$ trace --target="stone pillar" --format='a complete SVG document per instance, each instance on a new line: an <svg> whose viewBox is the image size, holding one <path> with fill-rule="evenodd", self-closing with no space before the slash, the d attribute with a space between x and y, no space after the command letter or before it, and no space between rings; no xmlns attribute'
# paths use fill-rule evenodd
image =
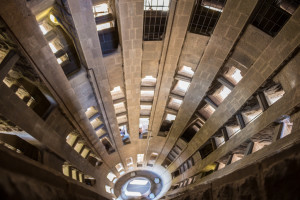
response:
<svg viewBox="0 0 300 200"><path fill-rule="evenodd" d="M139 135L139 127L140 107L141 79L142 49L143 27L143 12L144 1L140 0L128 1L125 0L116 2L117 15L119 22L119 26L121 38L123 52L124 74L126 93L128 119L130 138L131 142L137 142Z"/></svg>

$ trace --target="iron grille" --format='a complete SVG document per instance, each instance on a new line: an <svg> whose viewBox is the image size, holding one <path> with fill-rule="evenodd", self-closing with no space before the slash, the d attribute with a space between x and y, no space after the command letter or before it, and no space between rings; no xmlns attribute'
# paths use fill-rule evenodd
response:
<svg viewBox="0 0 300 200"><path fill-rule="evenodd" d="M153 41L162 40L164 37L166 29L168 18L169 10L169 6L170 0L145 0L144 3L144 32L143 37L145 41Z"/></svg>
<svg viewBox="0 0 300 200"><path fill-rule="evenodd" d="M188 30L193 33L210 36L212 33L216 24L217 23L220 16L223 8L225 4L226 0L196 0L193 11Z"/></svg>
<svg viewBox="0 0 300 200"><path fill-rule="evenodd" d="M252 22L251 23L258 28L273 37L278 33L288 20L290 17L292 12L294 12L300 3L300 1L299 0L295 1L288 1L268 0L264 0L266 1L261 1L261 2L258 7L256 13Z"/></svg>

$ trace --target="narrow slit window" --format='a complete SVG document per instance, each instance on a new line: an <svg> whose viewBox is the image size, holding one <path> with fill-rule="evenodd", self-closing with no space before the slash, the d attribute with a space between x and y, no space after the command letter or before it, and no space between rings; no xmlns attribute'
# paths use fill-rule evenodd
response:
<svg viewBox="0 0 300 200"><path fill-rule="evenodd" d="M116 176L116 175L111 172L109 174L108 172L107 178L111 181L113 181L114 178L115 180Z"/></svg>
<svg viewBox="0 0 300 200"><path fill-rule="evenodd" d="M114 100L124 98L125 96L120 86L115 87L111 92L112 98Z"/></svg>
<svg viewBox="0 0 300 200"><path fill-rule="evenodd" d="M166 119L168 121L174 121L176 117L176 115L171 114L167 114Z"/></svg>
<svg viewBox="0 0 300 200"><path fill-rule="evenodd" d="M199 111L200 114L201 112L201 116L202 115L207 119L215 112L215 108L208 104L206 104L206 105L202 107Z"/></svg>
<svg viewBox="0 0 300 200"><path fill-rule="evenodd" d="M191 78L193 77L194 73L194 72L191 67L185 66L183 66L178 72L178 74Z"/></svg>
<svg viewBox="0 0 300 200"><path fill-rule="evenodd" d="M123 115L118 117L117 116L117 120L118 124L121 124L127 122L127 115Z"/></svg>
<svg viewBox="0 0 300 200"><path fill-rule="evenodd" d="M58 64L61 64L66 61L69 60L68 56L69 55L65 54L64 55L58 58L57 59Z"/></svg>
<svg viewBox="0 0 300 200"><path fill-rule="evenodd" d="M126 165L129 167L133 165L133 161L132 157L130 157L126 159Z"/></svg>
<svg viewBox="0 0 300 200"><path fill-rule="evenodd" d="M179 110L180 107L183 101L179 99L173 98L171 98L169 103L168 107L174 109L175 110Z"/></svg>
<svg viewBox="0 0 300 200"><path fill-rule="evenodd" d="M227 79L235 85L237 85L237 83L244 77L241 75L241 71L238 69L234 67L231 67L224 75Z"/></svg>
<svg viewBox="0 0 300 200"><path fill-rule="evenodd" d="M123 163L119 163L115 166L118 172L119 172L123 170L124 170L124 168L122 164Z"/></svg>
<svg viewBox="0 0 300 200"><path fill-rule="evenodd" d="M110 28L114 26L114 24L111 20L111 22L108 22L101 24L96 25L97 31L99 31Z"/></svg>
<svg viewBox="0 0 300 200"><path fill-rule="evenodd" d="M108 4L104 3L101 4L93 6L94 17L98 17L100 16L107 15L109 11L108 10Z"/></svg>
<svg viewBox="0 0 300 200"><path fill-rule="evenodd" d="M120 103L114 104L115 112L118 113L126 112L126 108L124 103L122 102Z"/></svg>
<svg viewBox="0 0 300 200"><path fill-rule="evenodd" d="M178 81L177 82L172 92L173 93L181 96L185 96L185 94L187 91L190 85L190 83L185 81L180 80Z"/></svg>
<svg viewBox="0 0 300 200"><path fill-rule="evenodd" d="M105 185L105 189L107 193L111 193L111 189L113 189L109 186Z"/></svg>
<svg viewBox="0 0 300 200"><path fill-rule="evenodd" d="M142 79L142 84L140 85L145 86L155 86L156 82L156 78L155 78L152 76L144 76L146 77Z"/></svg>
<svg viewBox="0 0 300 200"><path fill-rule="evenodd" d="M144 154L137 154L137 163L139 164L143 163L144 159Z"/></svg>

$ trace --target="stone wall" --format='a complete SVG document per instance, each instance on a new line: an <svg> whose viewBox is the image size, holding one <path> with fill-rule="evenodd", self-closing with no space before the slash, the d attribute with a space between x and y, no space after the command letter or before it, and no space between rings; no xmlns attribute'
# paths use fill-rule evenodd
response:
<svg viewBox="0 0 300 200"><path fill-rule="evenodd" d="M172 199L198 200L203 199L216 199L220 200L245 199L270 199L274 200L279 199L292 200L300 198L300 185L298 181L300 177L300 144L298 144L272 156L243 168L214 181L210 183L199 185L189 191L185 191L181 196L173 198Z"/></svg>
<svg viewBox="0 0 300 200"><path fill-rule="evenodd" d="M23 156L3 147L0 147L0 155L1 159L0 168L0 193L1 199L9 200L20 199L18 200L27 199L36 200L41 199L47 200L54 199L60 199L89 200L94 199L101 200L107 199L97 194L97 193L94 187L86 185L73 180L50 168L37 162Z"/></svg>

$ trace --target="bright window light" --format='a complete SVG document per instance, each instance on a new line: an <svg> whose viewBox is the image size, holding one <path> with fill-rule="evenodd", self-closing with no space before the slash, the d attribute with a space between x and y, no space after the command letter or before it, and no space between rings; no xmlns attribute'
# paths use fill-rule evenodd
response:
<svg viewBox="0 0 300 200"><path fill-rule="evenodd" d="M183 101L179 99L173 98L171 100L172 104L173 103L181 105Z"/></svg>
<svg viewBox="0 0 300 200"><path fill-rule="evenodd" d="M210 6L204 6L204 7L215 11L222 12L222 9L217 8Z"/></svg>
<svg viewBox="0 0 300 200"><path fill-rule="evenodd" d="M101 16L108 14L108 5L105 3L104 3L94 6L93 7L94 16L96 17Z"/></svg>
<svg viewBox="0 0 300 200"><path fill-rule="evenodd" d="M149 125L149 118L141 118L139 119L140 123L141 126L141 124L147 126Z"/></svg>
<svg viewBox="0 0 300 200"><path fill-rule="evenodd" d="M106 185L105 184L105 189L107 193L111 193L111 187Z"/></svg>
<svg viewBox="0 0 300 200"><path fill-rule="evenodd" d="M126 197L127 196L139 197L142 196L140 192L130 192L126 190L125 193Z"/></svg>
<svg viewBox="0 0 300 200"><path fill-rule="evenodd" d="M95 120L90 121L91 125L95 128L102 124L103 122L98 118L93 119Z"/></svg>
<svg viewBox="0 0 300 200"><path fill-rule="evenodd" d="M85 113L88 118L92 117L94 115L98 112L95 108L95 107L92 106L88 108Z"/></svg>
<svg viewBox="0 0 300 200"><path fill-rule="evenodd" d="M111 182L115 177L116 179L116 175L111 172L109 173L108 173L107 177Z"/></svg>
<svg viewBox="0 0 300 200"><path fill-rule="evenodd" d="M168 11L169 9L169 0L145 0L144 3L144 10L159 10Z"/></svg>
<svg viewBox="0 0 300 200"><path fill-rule="evenodd" d="M177 83L177 85L178 89L186 92L188 90L190 83L185 81L179 80Z"/></svg>
<svg viewBox="0 0 300 200"><path fill-rule="evenodd" d="M56 53L58 50L51 41L49 44L49 45L53 53Z"/></svg>
<svg viewBox="0 0 300 200"><path fill-rule="evenodd" d="M214 109L211 105L207 104L204 108L204 110L205 110L211 114L215 112L215 107Z"/></svg>
<svg viewBox="0 0 300 200"><path fill-rule="evenodd" d="M143 129L141 130L142 132L140 133L143 133L148 132L149 120L149 118L140 118L139 121L139 128Z"/></svg>
<svg viewBox="0 0 300 200"><path fill-rule="evenodd" d="M116 177L113 181L114 185L118 179Z"/></svg>
<svg viewBox="0 0 300 200"><path fill-rule="evenodd" d="M146 90L148 91L145 90L141 90L141 95L146 96L154 96L154 91L150 91Z"/></svg>
<svg viewBox="0 0 300 200"><path fill-rule="evenodd" d="M57 60L58 64L61 64L63 62L59 57Z"/></svg>
<svg viewBox="0 0 300 200"><path fill-rule="evenodd" d="M120 163L115 166L118 172L122 171L123 170L124 170L122 163Z"/></svg>
<svg viewBox="0 0 300 200"><path fill-rule="evenodd" d="M121 90L120 86L118 86L114 88L111 92L117 92L121 91Z"/></svg>
<svg viewBox="0 0 300 200"><path fill-rule="evenodd" d="M50 14L49 19L50 17L50 20L54 23L58 23L57 19L56 18L53 14Z"/></svg>
<svg viewBox="0 0 300 200"><path fill-rule="evenodd" d="M284 90L280 90L278 91L272 91L270 92L266 91L264 92L266 97L269 104L270 105L274 104L277 101L282 98L285 93Z"/></svg>
<svg viewBox="0 0 300 200"><path fill-rule="evenodd" d="M111 92L111 93L113 100L123 98L124 96L124 95L120 86L118 86L114 88Z"/></svg>
<svg viewBox="0 0 300 200"><path fill-rule="evenodd" d="M173 98L171 98L169 103L168 106L170 108L175 110L179 110L180 107L183 101L179 99Z"/></svg>
<svg viewBox="0 0 300 200"><path fill-rule="evenodd" d="M115 104L114 105L115 111L118 113L123 112L127 111L126 110L125 106L123 102Z"/></svg>
<svg viewBox="0 0 300 200"><path fill-rule="evenodd" d="M137 154L137 163L142 163L144 159L144 154Z"/></svg>
<svg viewBox="0 0 300 200"><path fill-rule="evenodd" d="M132 157L130 157L126 159L126 162L127 166L133 165L133 161Z"/></svg>
<svg viewBox="0 0 300 200"><path fill-rule="evenodd" d="M152 106L153 105L140 105L141 109L144 110L150 110Z"/></svg>
<svg viewBox="0 0 300 200"><path fill-rule="evenodd" d="M148 184L149 181L147 180L134 179L136 180L132 180L129 184L134 185L144 185Z"/></svg>
<svg viewBox="0 0 300 200"><path fill-rule="evenodd" d="M96 25L97 31L99 31L110 28L110 26L111 28L113 23L111 22L106 22L108 23L104 23L102 24Z"/></svg>
<svg viewBox="0 0 300 200"><path fill-rule="evenodd" d="M156 82L156 78L155 78L151 76L144 76L146 77L142 79L142 85L145 86L155 86Z"/></svg>
<svg viewBox="0 0 300 200"><path fill-rule="evenodd" d="M124 123L127 122L127 116L125 113L124 115L117 117L118 124Z"/></svg>
<svg viewBox="0 0 300 200"><path fill-rule="evenodd" d="M64 55L57 59L57 62L60 64L67 60L68 60L68 56L69 55L65 54Z"/></svg>
<svg viewBox="0 0 300 200"><path fill-rule="evenodd" d="M231 90L228 88L224 86L223 85L223 89L222 89L219 94L223 100L224 99L231 93Z"/></svg>
<svg viewBox="0 0 300 200"><path fill-rule="evenodd" d="M122 102L120 103L118 103L114 104L115 109L121 108L124 107L124 103Z"/></svg>
<svg viewBox="0 0 300 200"><path fill-rule="evenodd" d="M167 114L166 119L166 120L171 121L175 120L176 116L172 114Z"/></svg>
<svg viewBox="0 0 300 200"><path fill-rule="evenodd" d="M145 79L156 81L156 80L157 79L152 76L145 76L144 80Z"/></svg>
<svg viewBox="0 0 300 200"><path fill-rule="evenodd" d="M43 35L47 34L48 31L46 29L43 25L39 25L39 27L41 30L43 34Z"/></svg>
<svg viewBox="0 0 300 200"><path fill-rule="evenodd" d="M194 74L194 72L191 67L185 66L184 66L178 71L178 75L179 74L192 78Z"/></svg>
<svg viewBox="0 0 300 200"><path fill-rule="evenodd" d="M123 175L125 172L126 171L122 171L121 170L120 175Z"/></svg>
<svg viewBox="0 0 300 200"><path fill-rule="evenodd" d="M241 74L241 71L239 69L235 69L234 74L233 72L232 77L236 82L237 83L243 78Z"/></svg>

